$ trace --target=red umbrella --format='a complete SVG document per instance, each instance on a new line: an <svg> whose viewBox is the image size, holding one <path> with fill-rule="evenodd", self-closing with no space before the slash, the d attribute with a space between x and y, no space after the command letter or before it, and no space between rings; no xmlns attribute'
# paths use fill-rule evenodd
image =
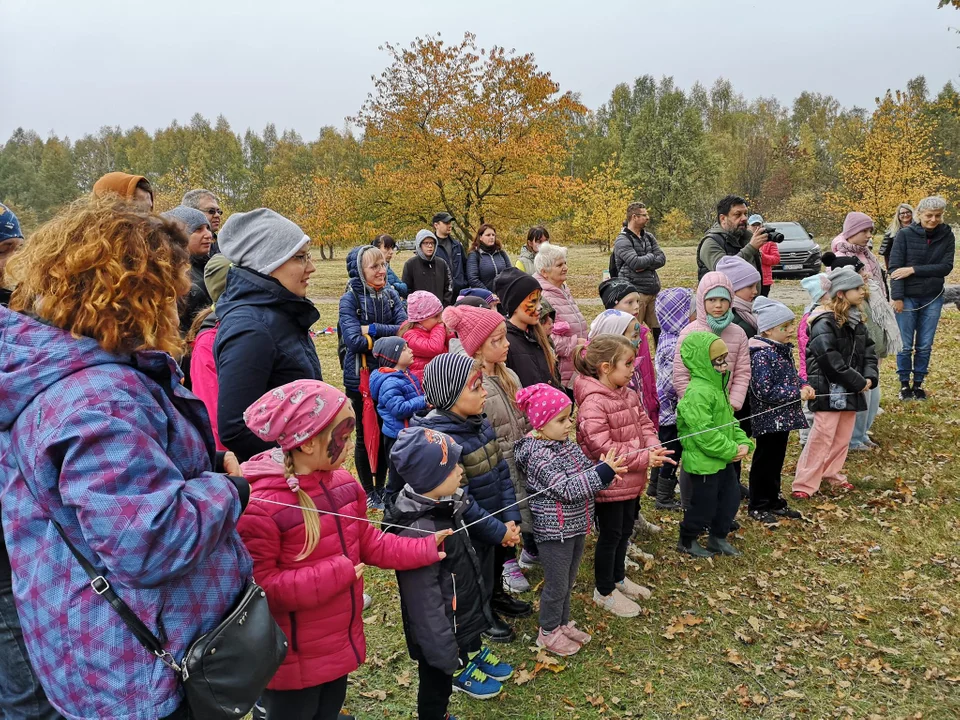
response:
<svg viewBox="0 0 960 720"><path fill-rule="evenodd" d="M370 372L368 368L365 355L361 355L361 368L359 376L359 389L363 399L363 409L362 424L364 436L364 444L368 455L371 472L376 473L378 464L380 444L380 431L375 404L370 393Z"/></svg>

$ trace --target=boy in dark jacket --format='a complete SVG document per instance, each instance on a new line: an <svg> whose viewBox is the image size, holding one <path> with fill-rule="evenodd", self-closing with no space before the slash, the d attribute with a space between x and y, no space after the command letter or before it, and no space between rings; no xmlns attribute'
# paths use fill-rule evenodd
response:
<svg viewBox="0 0 960 720"><path fill-rule="evenodd" d="M400 535L417 537L447 529L454 530L441 547L446 557L431 567L397 573L404 630L410 655L419 665L418 718L444 720L453 688L479 700L494 697L500 693L503 682L512 675L512 668L481 647L481 634L492 622L484 598L484 584L479 561L465 529L465 512L473 500L459 487L464 468L459 464L463 449L445 434L424 428L409 428L401 431L391 454L392 465L406 482L387 512L386 521L406 528L397 530Z"/></svg>
<svg viewBox="0 0 960 720"><path fill-rule="evenodd" d="M402 429L409 426L410 419L422 411L427 407L427 400L417 377L409 371L413 358L413 352L402 338L392 336L380 338L374 343L373 352L380 365L379 369L370 375L370 390L372 398L377 405L377 413L382 419L383 448L385 457L389 457L391 449Z"/></svg>
<svg viewBox="0 0 960 720"><path fill-rule="evenodd" d="M452 305L455 299L450 268L444 259L436 255L437 241L436 237L430 230L420 230L416 235L415 255L405 262L402 272L402 280L410 293L417 291L428 291L440 299L444 307Z"/></svg>

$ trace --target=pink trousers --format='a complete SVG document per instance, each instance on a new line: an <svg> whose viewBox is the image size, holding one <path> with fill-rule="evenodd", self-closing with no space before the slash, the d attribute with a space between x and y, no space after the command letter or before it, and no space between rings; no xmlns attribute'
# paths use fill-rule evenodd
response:
<svg viewBox="0 0 960 720"><path fill-rule="evenodd" d="M804 492L811 495L818 491L823 480L835 485L846 481L846 477L840 472L846 459L856 419L856 412L850 411L836 412L814 412L814 422L805 446L798 461L792 490Z"/></svg>

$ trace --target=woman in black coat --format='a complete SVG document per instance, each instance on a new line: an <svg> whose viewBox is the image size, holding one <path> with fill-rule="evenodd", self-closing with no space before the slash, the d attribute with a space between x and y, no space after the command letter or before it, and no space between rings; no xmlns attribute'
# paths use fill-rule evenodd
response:
<svg viewBox="0 0 960 720"><path fill-rule="evenodd" d="M511 265L509 255L504 251L492 225L482 224L478 230L467 259L467 277L470 287L495 292L495 286L498 276Z"/></svg>

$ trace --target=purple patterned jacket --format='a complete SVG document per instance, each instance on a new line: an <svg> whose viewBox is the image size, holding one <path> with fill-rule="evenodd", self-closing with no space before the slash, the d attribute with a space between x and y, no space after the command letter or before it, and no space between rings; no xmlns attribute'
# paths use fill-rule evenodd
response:
<svg viewBox="0 0 960 720"><path fill-rule="evenodd" d="M183 701L173 672L141 647L110 605L92 591L87 577L50 522L56 518L74 545L107 577L119 595L179 661L192 639L218 624L253 571L251 561L234 527L242 508L237 489L226 476L212 472L214 448L205 407L180 384L180 370L165 352L140 352L125 356L110 355L89 338L73 339L69 333L0 307L0 487L3 527L13 569L14 592L32 664L53 705L69 719L106 718L113 720L154 720L172 713Z"/></svg>

